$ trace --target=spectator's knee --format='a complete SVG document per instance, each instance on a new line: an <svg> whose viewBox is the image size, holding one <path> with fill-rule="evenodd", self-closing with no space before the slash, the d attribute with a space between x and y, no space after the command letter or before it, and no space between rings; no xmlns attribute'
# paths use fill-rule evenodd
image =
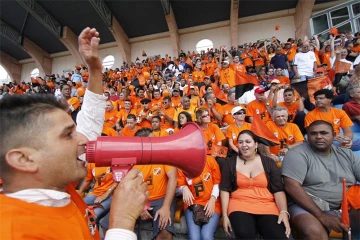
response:
<svg viewBox="0 0 360 240"><path fill-rule="evenodd" d="M302 227L302 233L299 233L306 239L326 239L328 238L328 234L324 228L325 227L320 227L316 224L307 224L306 227Z"/></svg>

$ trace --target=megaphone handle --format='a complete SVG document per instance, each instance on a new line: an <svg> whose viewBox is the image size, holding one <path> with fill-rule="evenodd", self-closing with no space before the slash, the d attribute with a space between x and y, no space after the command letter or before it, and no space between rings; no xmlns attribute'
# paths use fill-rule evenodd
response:
<svg viewBox="0 0 360 240"><path fill-rule="evenodd" d="M117 183L119 183L125 176L130 170L132 168L131 164L130 166L125 166L113 165L112 167L113 177L113 181ZM144 211L145 211L150 208L150 201L147 200L144 207Z"/></svg>

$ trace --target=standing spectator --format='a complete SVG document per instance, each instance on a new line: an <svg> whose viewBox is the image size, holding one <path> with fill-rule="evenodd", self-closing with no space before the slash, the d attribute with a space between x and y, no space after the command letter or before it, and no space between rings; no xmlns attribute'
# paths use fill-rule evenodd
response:
<svg viewBox="0 0 360 240"><path fill-rule="evenodd" d="M77 69L73 75L71 77L71 81L76 83L77 82L81 82L83 81L82 76L79 69Z"/></svg>
<svg viewBox="0 0 360 240"><path fill-rule="evenodd" d="M277 47L276 50L276 55L271 59L270 64L271 67L277 69L281 69L284 76L289 77L290 66L286 55L282 53L282 49L281 47Z"/></svg>
<svg viewBox="0 0 360 240"><path fill-rule="evenodd" d="M313 78L315 74L317 66L316 65L316 58L314 52L310 51L310 45L308 41L307 41L303 43L302 52L297 53L295 56L293 69L297 78L301 80L301 82L307 82L307 80Z"/></svg>

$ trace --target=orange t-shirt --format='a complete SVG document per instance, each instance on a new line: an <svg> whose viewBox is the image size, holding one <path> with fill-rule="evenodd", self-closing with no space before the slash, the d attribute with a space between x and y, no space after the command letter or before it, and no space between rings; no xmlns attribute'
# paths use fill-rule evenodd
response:
<svg viewBox="0 0 360 240"><path fill-rule="evenodd" d="M196 107L195 107L191 105L190 104L190 108L186 110L183 109L183 107L177 108L174 115L173 120L177 122L178 120L178 115L182 112L184 111L189 113L192 117L192 120L195 121L196 121L196 117L195 110L196 112Z"/></svg>
<svg viewBox="0 0 360 240"><path fill-rule="evenodd" d="M229 125L234 123L235 121L232 115L231 114L231 110L235 107L237 107L233 104L226 104L222 106L223 112L224 113L223 118L223 122L227 123ZM244 106L242 105L241 105L242 107Z"/></svg>
<svg viewBox="0 0 360 240"><path fill-rule="evenodd" d="M279 76L281 77L276 77L280 82L280 84L285 84L290 85L290 79L288 77L284 76Z"/></svg>
<svg viewBox="0 0 360 240"><path fill-rule="evenodd" d="M238 145L237 138L240 132L244 130L251 130L252 124L245 122L243 122L243 125L239 127L238 126L237 127L235 123L230 125L227 129L226 132L226 138L230 141L232 141L235 146L238 147Z"/></svg>
<svg viewBox="0 0 360 240"><path fill-rule="evenodd" d="M118 112L114 108L113 110L109 111L111 112L105 111L104 124L104 126L108 127L112 127L114 124L115 126L115 124L117 120L117 116L116 116Z"/></svg>
<svg viewBox="0 0 360 240"><path fill-rule="evenodd" d="M79 99L76 97L71 97L71 98L67 100L68 104L71 105L76 111L80 106L81 104Z"/></svg>
<svg viewBox="0 0 360 240"><path fill-rule="evenodd" d="M107 136L118 136L118 134L114 129L110 127L105 127L104 125L102 132L102 134L105 134Z"/></svg>
<svg viewBox="0 0 360 240"><path fill-rule="evenodd" d="M140 121L139 126L142 128L152 128L152 125L150 120L149 122L146 118L146 117L151 119L153 115L154 115L152 110L148 110L147 112L144 112L143 109L141 109L137 111L137 115L143 114L142 115L141 119L140 117L138 116L138 118L140 118Z"/></svg>
<svg viewBox="0 0 360 240"><path fill-rule="evenodd" d="M168 131L167 133L164 129L160 129L160 131L155 131L157 132L153 131L152 133L154 137L160 137L169 136Z"/></svg>
<svg viewBox="0 0 360 240"><path fill-rule="evenodd" d="M220 103L215 103L214 107L217 112L222 115L224 115L224 111L222 105L218 104ZM210 114L211 122L214 123L218 123L220 122L217 118L216 119L214 114L210 109ZM202 105L202 107L207 108L209 108L207 104L208 103L206 103Z"/></svg>
<svg viewBox="0 0 360 240"><path fill-rule="evenodd" d="M141 173L145 182L147 183L147 190L148 190L150 194L148 199L149 201L161 199L161 198L165 197L166 193L167 186L168 180L167 173L173 169L174 169L174 167L165 165L135 165L134 168L137 168Z"/></svg>
<svg viewBox="0 0 360 240"><path fill-rule="evenodd" d="M125 107L124 102L123 100L118 100L117 99L116 104L118 111L119 111Z"/></svg>
<svg viewBox="0 0 360 240"><path fill-rule="evenodd" d="M271 146L270 145L270 150L272 154L278 155L279 150L280 150L285 147L285 144L289 146L290 146L297 142L304 142L304 138L300 130L296 124L291 123L287 123L284 129L278 126L274 123L274 122L270 121L266 123L267 127L272 131L279 141L280 141L281 145Z"/></svg>
<svg viewBox="0 0 360 240"><path fill-rule="evenodd" d="M217 145L218 142L220 142L225 139L225 136L217 125L209 122L208 127L206 130L202 130L205 140L206 145L207 143L207 154L211 154L212 147L213 143L215 145Z"/></svg>
<svg viewBox="0 0 360 240"><path fill-rule="evenodd" d="M138 126L136 126L134 130L130 130L126 125L122 130L121 132L121 136L134 136L136 132L140 129L142 128Z"/></svg>
<svg viewBox="0 0 360 240"><path fill-rule="evenodd" d="M127 116L130 114L134 114L136 117L137 113L135 109L131 109L128 113L125 108L121 109L116 115L117 119L121 119L120 120L122 123L124 127L126 124Z"/></svg>
<svg viewBox="0 0 360 240"><path fill-rule="evenodd" d="M242 61L243 59L243 64L245 67L252 66L253 66L253 62L251 58L248 53L244 52L241 54Z"/></svg>
<svg viewBox="0 0 360 240"><path fill-rule="evenodd" d="M162 105L163 97L158 98L160 99L156 99L154 98L151 100L150 107L151 110L154 111L158 108L156 107L161 107Z"/></svg>
<svg viewBox="0 0 360 240"><path fill-rule="evenodd" d="M181 98L180 96L178 97L172 97L171 99L171 103L172 107L180 107L182 106L181 102Z"/></svg>
<svg viewBox="0 0 360 240"><path fill-rule="evenodd" d="M89 163L87 167L87 171L88 173L86 177L85 176L85 181L89 182L95 179L94 191L90 193L95 196L100 196L104 194L113 184L114 183L113 181L111 167L95 167L95 163Z"/></svg>
<svg viewBox="0 0 360 240"><path fill-rule="evenodd" d="M360 45L357 46L352 48L351 50L355 52L358 52L359 54L360 50Z"/></svg>
<svg viewBox="0 0 360 240"><path fill-rule="evenodd" d="M235 64L233 64L230 66L235 72L239 72L246 73L246 69L244 65L239 63Z"/></svg>
<svg viewBox="0 0 360 240"><path fill-rule="evenodd" d="M266 122L271 120L268 111L267 111L265 103L255 100L251 102L247 105L247 107L246 116L251 117L252 117L256 114L261 116L260 117L266 124Z"/></svg>
<svg viewBox="0 0 360 240"><path fill-rule="evenodd" d="M142 105L140 101L144 98L140 98L136 96L130 96L129 99L132 103L132 108L137 110L142 108Z"/></svg>
<svg viewBox="0 0 360 240"><path fill-rule="evenodd" d="M312 111L308 113L307 114L305 118L305 127L307 127L313 122L317 120L323 120L328 122L332 124L334 128L336 135L340 135L340 128L344 129L353 126L353 123L345 111L331 107L329 112L320 112L317 107Z"/></svg>
<svg viewBox="0 0 360 240"><path fill-rule="evenodd" d="M174 125L169 123L165 118L166 117L161 116L161 129L165 130L170 128L174 128ZM170 107L166 109L164 108L162 108L161 111L167 116L171 118L173 118L173 117L175 113L175 108L171 107Z"/></svg>
<svg viewBox="0 0 360 240"><path fill-rule="evenodd" d="M206 158L206 163L204 168L202 172L199 177L191 179L192 181L190 185L186 177L182 171L178 169L178 187L184 186L188 186L194 198L193 203L198 204L205 206L211 197L213 186L220 183L221 177L219 166L216 161L213 157L208 155ZM221 209L220 198L217 198L215 205L215 211L221 215ZM188 209L188 205L184 204L184 210Z"/></svg>
<svg viewBox="0 0 360 240"><path fill-rule="evenodd" d="M221 69L220 74L220 79L221 85L225 84L229 84L230 88L233 88L235 85L235 71L231 68L229 67L224 70L225 69Z"/></svg>
<svg viewBox="0 0 360 240"><path fill-rule="evenodd" d="M193 71L192 76L193 81L196 82L203 82L203 81L205 77L205 73L202 71Z"/></svg>
<svg viewBox="0 0 360 240"><path fill-rule="evenodd" d="M316 48L314 51L316 59L317 65L318 66L322 65L321 64L321 62L319 57L320 53L318 49L317 51Z"/></svg>
<svg viewBox="0 0 360 240"><path fill-rule="evenodd" d="M209 63L205 65L205 70L206 76L209 76L214 75L215 71L216 67L217 69L217 64L213 62Z"/></svg>
<svg viewBox="0 0 360 240"><path fill-rule="evenodd" d="M293 105L288 105L284 102L281 102L276 105L287 108L288 112L288 122L293 122L297 113L298 113L298 109L299 105L296 101L291 104Z"/></svg>
<svg viewBox="0 0 360 240"><path fill-rule="evenodd" d="M72 201L65 206L59 207L42 206L42 205L27 202L0 194L0 201L1 205L0 210L1 222L0 227L1 239L14 239L18 240L23 239L100 239L98 232L96 228L95 222L90 222L86 213L85 215L85 208L83 211Z"/></svg>
<svg viewBox="0 0 360 240"><path fill-rule="evenodd" d="M297 45L294 45L288 50L287 55L288 61L291 62L293 61L297 52L296 49L297 51Z"/></svg>

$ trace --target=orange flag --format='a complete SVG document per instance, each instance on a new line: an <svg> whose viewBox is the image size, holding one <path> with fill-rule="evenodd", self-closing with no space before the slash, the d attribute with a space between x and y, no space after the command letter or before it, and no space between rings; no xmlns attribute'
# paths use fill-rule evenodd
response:
<svg viewBox="0 0 360 240"><path fill-rule="evenodd" d="M310 100L313 104L315 104L315 100L313 94L318 90L322 89L326 84L326 82L327 76L322 76L314 78L308 80L307 85L308 91L308 96ZM306 97L305 95L304 97Z"/></svg>
<svg viewBox="0 0 360 240"><path fill-rule="evenodd" d="M213 91L213 92L215 95L218 101L218 103L222 104L222 105L228 102L227 98L221 89L215 84L211 84Z"/></svg>
<svg viewBox="0 0 360 240"><path fill-rule="evenodd" d="M259 84L257 78L242 72L236 71L235 74L235 81L236 99L240 98L245 92L250 90L253 89L254 86L258 86Z"/></svg>
<svg viewBox="0 0 360 240"><path fill-rule="evenodd" d="M187 58L185 62L187 64L192 68L194 67L191 59L189 58Z"/></svg>
<svg viewBox="0 0 360 240"><path fill-rule="evenodd" d="M340 61L336 61L335 68L335 72L338 73L346 73L350 70L351 66L351 63L348 63Z"/></svg>
<svg viewBox="0 0 360 240"><path fill-rule="evenodd" d="M261 143L267 146L273 146L280 145L280 144L279 140L275 137L274 133L270 131L270 130L261 119L260 116L261 115L256 114L253 116L253 120L251 130L259 139L259 143Z"/></svg>
<svg viewBox="0 0 360 240"><path fill-rule="evenodd" d="M275 31L279 30L280 28L280 26L278 25L275 26Z"/></svg>

